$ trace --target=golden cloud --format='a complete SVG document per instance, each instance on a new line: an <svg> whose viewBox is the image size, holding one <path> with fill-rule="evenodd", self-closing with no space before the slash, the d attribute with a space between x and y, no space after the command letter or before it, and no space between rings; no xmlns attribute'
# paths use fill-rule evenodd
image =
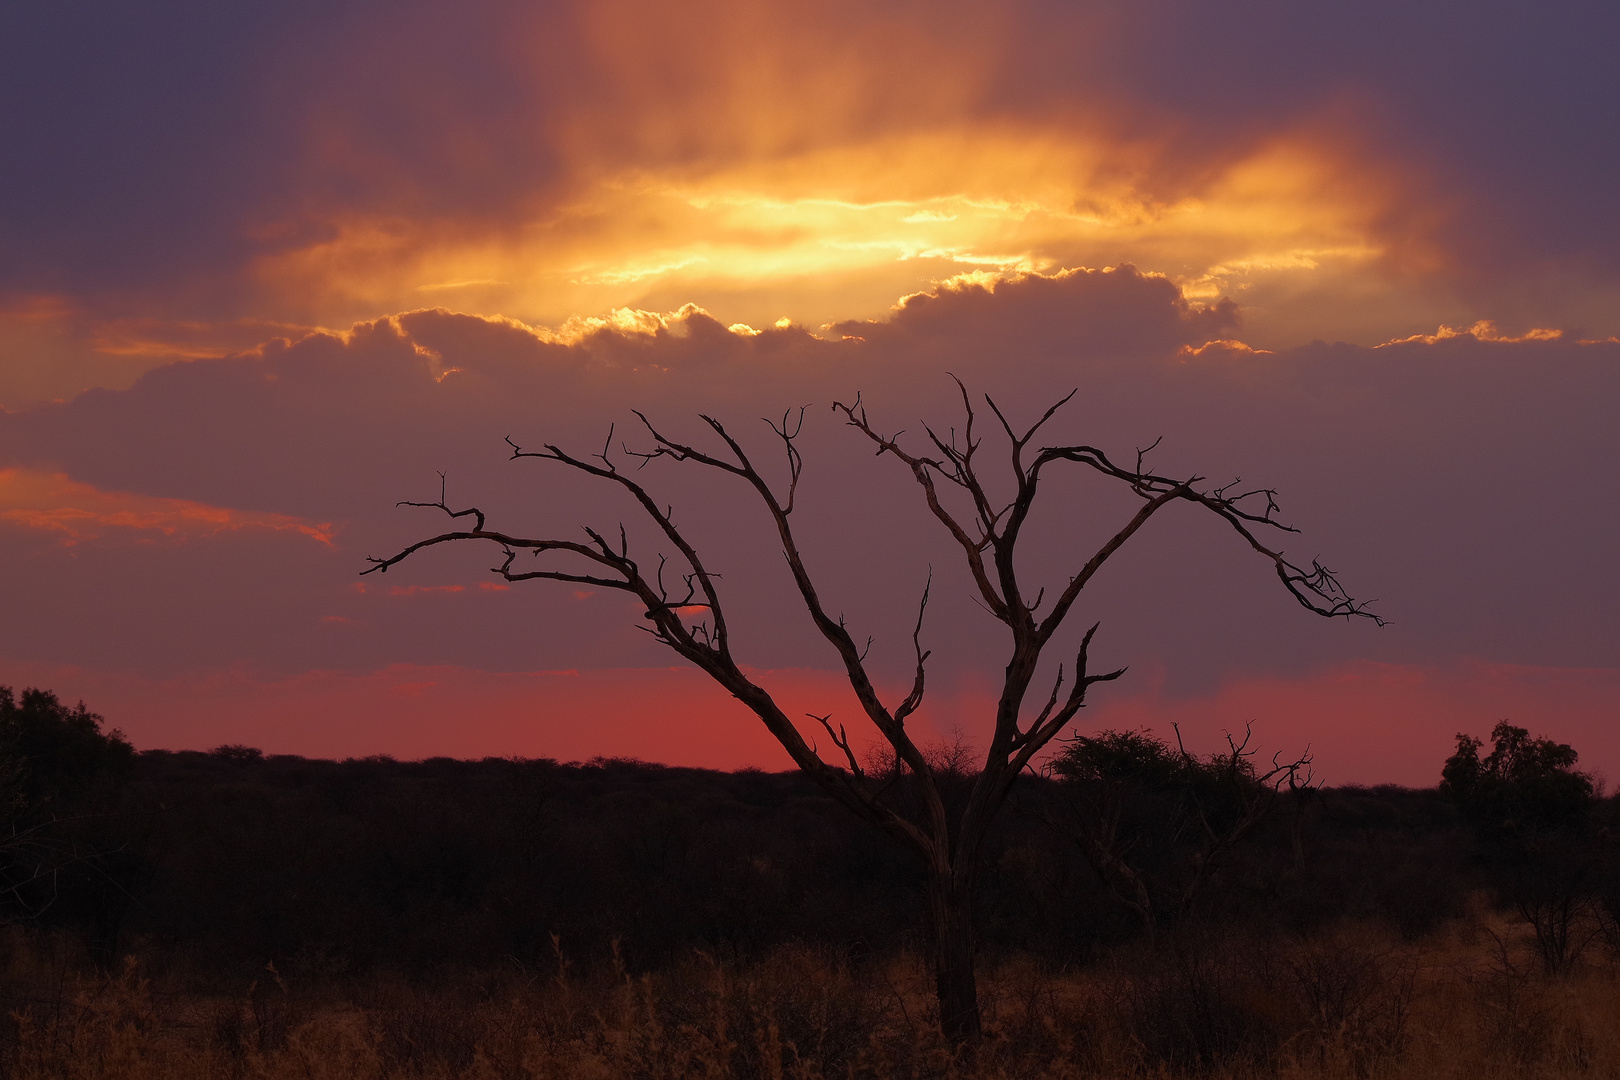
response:
<svg viewBox="0 0 1620 1080"><path fill-rule="evenodd" d="M124 386L156 364L244 349L303 328L337 327L430 305L552 327L621 310L673 311L693 302L735 326L822 325L881 316L895 300L966 272L994 275L1128 264L1168 276L1191 299L1240 301L1246 337L1264 348L1284 349L1318 338L1371 345L1443 323L1571 324L1613 334L1614 282L1571 263L1557 282L1539 265L1535 287L1485 293L1476 272L1515 221L1539 220L1531 198L1487 199L1452 142L1468 125L1447 123L1433 147L1411 137L1445 98L1439 71L1379 88L1372 56L1338 41L1304 68L1277 60L1236 18L1185 37L1203 19L1074 5L860 4L845 0L769 5L723 0L671 6L633 0L478 6L455 15L408 3L382 28L337 27L300 47L297 69L269 60L246 76L275 117L240 167L258 182L209 186L185 245L152 244L120 287L71 298L92 314L0 305L0 408L67 396L87 386Z"/></svg>
<svg viewBox="0 0 1620 1080"><path fill-rule="evenodd" d="M324 240L263 258L254 270L262 284L325 322L418 306L424 298L464 310L501 311L534 324L558 325L587 313L629 308L672 310L691 300L747 326L767 325L785 318L808 327L880 314L899 297L969 271L993 275L1128 262L1165 273L1195 299L1277 289L1315 275L1365 271L1387 253L1376 233L1388 186L1362 175L1351 180L1333 150L1305 137L1278 137L1189 183L1165 178L1167 147L1145 141L1124 145L1069 130L967 125L815 147L769 159L621 171L586 182L574 194L522 220L438 221L351 216L335 221Z"/></svg>
<svg viewBox="0 0 1620 1080"><path fill-rule="evenodd" d="M565 27L519 14L490 62L511 78L497 117L433 99L426 84L396 87L411 103L424 155L402 158L375 132L352 127L367 110L319 106L304 118L303 171L344 178L333 190L368 192L361 201L313 189L283 209L247 209L240 229L260 245L242 284L268 335L290 336L277 323L335 327L424 306L507 316L572 340L587 321L697 304L739 329L791 323L810 328L881 316L900 298L968 273L991 276L1129 264L1166 275L1192 300L1241 299L1248 335L1271 348L1333 334L1370 344L1456 315L1451 309L1391 317L1390 265L1424 260L1403 204L1411 178L1352 143L1353 111L1327 102L1264 129L1235 128L1227 139L1189 138L1185 120L1075 92L1038 109L995 105L996 87L1028 58L1015 19L975 6L920 12L831 2L785 9L718 0L672 9L636 0L609 0L574 9ZM235 332L179 322L98 326L93 347L132 364L252 347ZM1361 304L1342 324L1302 330L1296 313L1348 295Z"/></svg>
<svg viewBox="0 0 1620 1080"><path fill-rule="evenodd" d="M1468 327L1458 327L1441 325L1434 334L1416 334L1387 341L1378 346L1420 343L1432 345L1452 339L1467 338L1482 342L1509 343L1520 343L1534 341L1557 341L1565 339L1564 330L1548 328L1532 328L1519 335L1502 334L1493 320L1480 320Z"/></svg>

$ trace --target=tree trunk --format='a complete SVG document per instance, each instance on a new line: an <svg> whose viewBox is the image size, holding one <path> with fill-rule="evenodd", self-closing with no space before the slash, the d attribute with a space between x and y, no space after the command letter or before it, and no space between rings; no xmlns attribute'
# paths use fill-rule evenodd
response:
<svg viewBox="0 0 1620 1080"><path fill-rule="evenodd" d="M948 874L934 876L930 891L935 933L936 984L941 1027L950 1045L957 1050L970 1050L979 1043L982 1033L976 986L972 885L957 882Z"/></svg>

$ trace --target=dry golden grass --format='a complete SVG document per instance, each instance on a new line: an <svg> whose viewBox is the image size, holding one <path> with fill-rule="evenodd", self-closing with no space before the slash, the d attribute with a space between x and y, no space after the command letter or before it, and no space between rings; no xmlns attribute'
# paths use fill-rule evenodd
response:
<svg viewBox="0 0 1620 1080"><path fill-rule="evenodd" d="M9 939L3 979L17 1010L0 1055L0 1076L94 1080L224 1078L380 1080L391 1078L598 1080L909 1078L1253 1077L1466 1079L1620 1076L1620 983L1616 969L1597 956L1560 979L1546 978L1513 930L1482 916L1421 943L1403 943L1374 928L1344 927L1303 940L1191 939L1154 951L1126 950L1084 971L1052 972L1028 957L986 966L981 985L989 1037L973 1062L955 1061L937 1035L925 966L908 954L858 967L820 950L786 947L751 965L720 964L700 954L673 970L636 978L611 969L588 977L513 969L469 976L453 986L428 991L385 976L346 984L284 978L272 969L235 996L197 993L171 972L157 988L133 958L115 976L76 976L17 934Z"/></svg>

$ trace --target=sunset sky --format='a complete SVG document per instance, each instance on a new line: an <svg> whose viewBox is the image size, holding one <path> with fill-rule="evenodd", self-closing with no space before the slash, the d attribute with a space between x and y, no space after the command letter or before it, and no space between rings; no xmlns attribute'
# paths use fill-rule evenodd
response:
<svg viewBox="0 0 1620 1080"><path fill-rule="evenodd" d="M443 548L363 579L364 563L440 528L432 513L393 505L448 494L514 531L615 529L634 509L537 461L508 462L504 437L594 452L639 409L693 440L707 411L766 453L765 417L808 403L801 522L812 570L903 697L917 595L934 567L927 738L981 737L1006 647L904 469L871 453L827 406L858 392L886 430L960 422L950 371L1021 419L1079 387L1049 436L1129 456L1163 436L1150 464L1278 489L1292 557L1320 557L1390 623L1326 621L1300 610L1263 563L1190 509L1162 514L1087 592L1076 628L1101 620L1093 656L1130 673L1096 691L1085 727L1180 727L1203 750L1251 721L1265 755L1309 748L1329 782L1432 784L1456 734L1509 720L1576 745L1586 766L1620 780L1620 7L1581 0L1535 3L1126 3L561 2L65 3L0 2L0 684L47 686L104 714L142 749L244 743L304 755L636 757L681 764L787 766L757 721L638 630L639 611L621 596L493 577L491 551ZM661 461L645 471L725 579L743 661L793 708L856 719L829 650L793 598L763 517L737 489ZM1131 497L1075 479L1053 485L1027 561L1032 580L1059 581L1133 510Z"/></svg>

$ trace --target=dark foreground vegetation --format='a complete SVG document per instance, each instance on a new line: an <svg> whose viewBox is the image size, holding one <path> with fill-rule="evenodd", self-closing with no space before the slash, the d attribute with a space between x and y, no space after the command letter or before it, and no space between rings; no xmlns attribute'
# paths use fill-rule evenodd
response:
<svg viewBox="0 0 1620 1080"><path fill-rule="evenodd" d="M970 1061L952 1055L939 1030L927 942L915 940L927 882L899 845L842 810L802 774L716 773L631 762L309 760L226 746L209 753L133 752L93 716L44 694L0 692L7 830L0 967L0 1076L614 1077L1167 1076L1563 1076L1620 1074L1620 933L1613 805L1576 769L1573 751L1504 724L1486 745L1464 739L1436 790L1312 788L1292 773L1269 782L1239 753L1197 760L1141 733L1107 733L1069 743L1048 777L1026 777L988 845L978 932L987 1040Z"/></svg>

